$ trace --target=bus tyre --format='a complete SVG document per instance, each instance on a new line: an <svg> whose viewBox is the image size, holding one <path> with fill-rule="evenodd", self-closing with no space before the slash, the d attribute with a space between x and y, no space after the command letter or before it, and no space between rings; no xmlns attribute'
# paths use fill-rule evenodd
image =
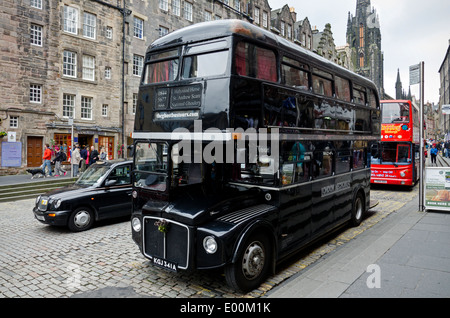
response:
<svg viewBox="0 0 450 318"><path fill-rule="evenodd" d="M69 229L75 232L78 232L87 230L91 228L94 222L94 215L91 209L90 209L86 207L81 207L73 211L69 218L68 225Z"/></svg>
<svg viewBox="0 0 450 318"><path fill-rule="evenodd" d="M260 286L266 277L269 269L272 257L272 253L270 241L267 237L261 233L259 233L248 238L240 248L235 262L230 264L225 267L225 275L228 285L237 290L244 292L248 292Z"/></svg>
<svg viewBox="0 0 450 318"><path fill-rule="evenodd" d="M365 208L365 202L363 194L359 191L354 198L353 200L352 207L351 222L352 226L359 226L362 220L364 214Z"/></svg>

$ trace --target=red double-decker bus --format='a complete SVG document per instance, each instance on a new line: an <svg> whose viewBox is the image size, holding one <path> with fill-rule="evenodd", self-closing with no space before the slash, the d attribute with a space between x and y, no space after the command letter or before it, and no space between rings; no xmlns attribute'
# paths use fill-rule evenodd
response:
<svg viewBox="0 0 450 318"><path fill-rule="evenodd" d="M371 157L371 184L386 184L414 186L419 177L420 147L420 136L419 115L418 108L409 100L383 100L381 103L382 114L381 137L381 142L372 146Z"/></svg>

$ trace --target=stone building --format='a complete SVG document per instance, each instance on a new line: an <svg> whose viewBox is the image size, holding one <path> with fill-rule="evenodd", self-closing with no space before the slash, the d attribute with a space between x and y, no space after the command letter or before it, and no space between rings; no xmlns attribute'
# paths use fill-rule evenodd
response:
<svg viewBox="0 0 450 318"><path fill-rule="evenodd" d="M318 54L331 61L348 69L350 69L351 63L350 65L349 51L344 47L337 47L335 44L332 31L331 30L331 24L328 23L322 32L316 29L312 30L313 40L313 50Z"/></svg>
<svg viewBox="0 0 450 318"><path fill-rule="evenodd" d="M349 13L348 18L346 38L351 50L351 59L354 66L354 71L359 74L369 78L377 85L381 99L384 97L384 58L381 49L381 35L379 19L375 9L371 8L370 0L357 0L356 9L356 13L354 17Z"/></svg>

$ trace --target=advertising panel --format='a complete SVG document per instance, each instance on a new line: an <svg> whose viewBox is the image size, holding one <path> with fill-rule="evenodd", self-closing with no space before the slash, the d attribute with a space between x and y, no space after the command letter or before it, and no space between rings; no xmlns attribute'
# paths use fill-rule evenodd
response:
<svg viewBox="0 0 450 318"><path fill-rule="evenodd" d="M425 208L432 210L443 210L450 211L450 167L426 167L425 192Z"/></svg>

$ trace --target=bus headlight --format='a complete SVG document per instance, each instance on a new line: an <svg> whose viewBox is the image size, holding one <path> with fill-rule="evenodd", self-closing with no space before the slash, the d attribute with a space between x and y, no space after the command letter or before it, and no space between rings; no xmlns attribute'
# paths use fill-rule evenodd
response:
<svg viewBox="0 0 450 318"><path fill-rule="evenodd" d="M406 176L406 172L405 171L401 171L400 174L401 177L405 177Z"/></svg>
<svg viewBox="0 0 450 318"><path fill-rule="evenodd" d="M214 237L210 236L208 236L204 238L203 242L203 246L205 250L208 254L214 254L217 250L217 243Z"/></svg>
<svg viewBox="0 0 450 318"><path fill-rule="evenodd" d="M139 218L135 217L136 218L133 218L131 222L133 230L136 232L140 232L141 228L141 222Z"/></svg>

